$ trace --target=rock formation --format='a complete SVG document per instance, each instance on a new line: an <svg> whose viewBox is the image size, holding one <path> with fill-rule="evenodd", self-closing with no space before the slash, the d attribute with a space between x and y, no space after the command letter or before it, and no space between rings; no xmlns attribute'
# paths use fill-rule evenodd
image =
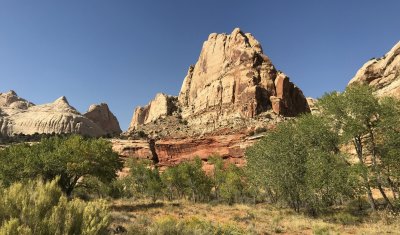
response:
<svg viewBox="0 0 400 235"><path fill-rule="evenodd" d="M400 98L400 42L398 42L386 55L380 58L376 59L372 59L363 65L358 71L354 77L349 83L349 85L356 82L365 83L370 85L376 88L376 93L379 97L386 96L391 96L395 97Z"/></svg>
<svg viewBox="0 0 400 235"><path fill-rule="evenodd" d="M26 100L19 97L17 95L15 91L12 90L6 93L0 93L0 107L7 110L12 111L13 109L18 110L18 109L25 110L30 107L35 105L33 103L26 101Z"/></svg>
<svg viewBox="0 0 400 235"><path fill-rule="evenodd" d="M170 116L174 113L180 123L187 123L187 126L177 125L176 130L188 129L197 130L199 134L212 133L224 128L236 129L247 125L249 120L258 118L260 114L272 111L279 115L290 117L296 116L301 113L310 112L306 99L300 89L294 85L286 75L276 69L268 57L264 55L260 43L249 33L244 33L237 27L230 35L212 33L204 43L198 61L194 66L190 66L187 75L184 79L179 96L176 98L160 94L147 106L136 108L130 125L129 132L133 132L150 123L162 118Z"/></svg>
<svg viewBox="0 0 400 235"><path fill-rule="evenodd" d="M88 111L83 115L92 121L96 124L108 135L118 135L122 133L118 120L110 110L107 104L103 103L102 103L98 105L91 105Z"/></svg>
<svg viewBox="0 0 400 235"><path fill-rule="evenodd" d="M141 125L147 124L160 118L172 115L177 109L177 101L176 97L166 95L160 92L149 104L143 107L138 107L135 109L133 117L129 128L135 128Z"/></svg>
<svg viewBox="0 0 400 235"><path fill-rule="evenodd" d="M261 136L253 137L247 137L241 133L236 134L210 136L198 138L171 138L159 140L155 143L154 149L158 160L158 165L161 169L178 164L182 162L194 159L195 157L199 157L203 160L205 169L207 170L208 160L213 155L222 157L226 161L239 166L243 166L245 164L244 153L246 148L254 143ZM113 150L117 152L121 156L125 158L146 159L153 159L154 152L152 152L148 140L112 140L113 146ZM126 168L123 172L127 172Z"/></svg>
<svg viewBox="0 0 400 235"><path fill-rule="evenodd" d="M178 97L174 97L160 94L146 106L136 108L128 132L123 134L128 136L131 140L121 140L113 142L114 150L124 157L157 159L158 166L163 167L174 165L197 156L201 158L207 167L210 155L220 155L225 161L240 165L245 163L244 153L246 148L263 135L259 132L264 132L272 128L279 122L302 113L310 111L307 101L300 89L294 85L286 75L275 68L271 61L263 52L260 43L250 34L244 33L239 29L235 29L230 35L212 33L204 43L197 63L189 67ZM134 139L138 137L147 138L142 140ZM150 142L153 138L156 142Z"/></svg>
<svg viewBox="0 0 400 235"><path fill-rule="evenodd" d="M184 80L178 99L182 108L182 117L195 124L201 124L235 118L251 118L272 108L277 113L286 116L295 116L300 113L308 111L305 98L300 90L291 83L286 75L276 70L268 57L264 55L260 43L249 33L245 34L237 28L229 35L212 33L204 44L197 63L189 69L188 74Z"/></svg>
<svg viewBox="0 0 400 235"><path fill-rule="evenodd" d="M69 105L69 104L65 96L61 97L51 103L40 105L36 105L21 98L13 91L5 93L0 93L0 133L8 136L19 134L31 135L37 133L74 133L91 136L102 136L106 134L106 131L100 126L79 113L76 109Z"/></svg>
<svg viewBox="0 0 400 235"><path fill-rule="evenodd" d="M311 97L307 97L307 102L309 107L312 114L316 114L321 112L320 111L317 106L317 104L318 100Z"/></svg>

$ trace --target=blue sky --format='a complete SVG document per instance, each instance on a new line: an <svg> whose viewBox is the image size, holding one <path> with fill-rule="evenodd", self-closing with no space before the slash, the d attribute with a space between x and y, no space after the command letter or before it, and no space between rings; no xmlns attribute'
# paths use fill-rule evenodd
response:
<svg viewBox="0 0 400 235"><path fill-rule="evenodd" d="M47 0L0 0L0 93L12 89L21 96L37 104L50 102L63 95L67 96L69 103L84 113L91 103L107 102L119 120L123 130L127 129L134 109L138 105L145 105L159 92L177 95L190 64L195 64L203 43L211 32L229 33L236 27L253 34L261 43L264 50L277 68L283 71L302 89L306 96L318 97L328 91L344 89L347 83L361 66L370 58L382 56L400 39L400 22L399 18L400 0L305 0L301 1L277 0L241 1L237 0L204 0L200 1L178 0L167 1L163 0L71 0L67 1Z"/></svg>

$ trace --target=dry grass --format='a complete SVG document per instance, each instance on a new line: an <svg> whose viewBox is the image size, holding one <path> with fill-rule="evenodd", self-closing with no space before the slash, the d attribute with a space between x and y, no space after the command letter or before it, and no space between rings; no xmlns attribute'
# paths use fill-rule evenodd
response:
<svg viewBox="0 0 400 235"><path fill-rule="evenodd" d="M400 234L400 218L387 212L381 212L363 217L362 220L353 221L351 215L341 213L334 215L325 216L321 218L312 218L299 214L297 214L287 209L280 209L270 205L263 204L251 206L238 204L233 206L217 204L215 205L198 203L194 204L187 201L165 202L152 203L149 201L135 201L126 199L124 200L118 200L113 202L113 216L115 220L114 226L121 225L126 228L134 224L139 224L143 226L151 225L155 221L171 216L177 219L189 219L194 217L202 220L209 221L216 225L233 225L242 229L248 234Z"/></svg>

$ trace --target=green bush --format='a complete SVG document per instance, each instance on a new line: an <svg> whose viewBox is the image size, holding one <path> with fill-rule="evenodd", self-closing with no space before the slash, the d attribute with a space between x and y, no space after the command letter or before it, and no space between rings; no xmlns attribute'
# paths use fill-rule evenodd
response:
<svg viewBox="0 0 400 235"><path fill-rule="evenodd" d="M195 202L200 201L205 201L209 200L211 192L212 186L213 186L210 177L208 177L202 169L202 162L198 157L193 161L189 162L185 162L173 167L168 168L161 176L162 181L165 186L165 193L169 199L180 198L186 197Z"/></svg>
<svg viewBox="0 0 400 235"><path fill-rule="evenodd" d="M130 174L125 180L130 182L131 184L130 186L134 195L137 197L150 197L154 202L162 196L162 190L163 186L158 169L154 168L151 164L151 161L141 160L132 160L127 163L130 169Z"/></svg>
<svg viewBox="0 0 400 235"><path fill-rule="evenodd" d="M41 234L45 235L49 234L107 234L107 229L111 221L108 205L105 200L98 200L87 203L78 199L68 200L61 190L57 185L58 178L46 184L39 180L35 181L28 181L25 183L14 183L8 188L1 190L0 195L0 234Z"/></svg>
<svg viewBox="0 0 400 235"><path fill-rule="evenodd" d="M202 220L198 218L194 217L187 219L179 220L171 216L166 216L160 218L153 223L147 227L135 226L131 226L131 229L128 229L128 234L134 234L169 235L173 234L186 235L200 235L217 234L232 235L247 234L243 230L233 225L229 224L214 224L208 221ZM143 229L138 229L140 227Z"/></svg>
<svg viewBox="0 0 400 235"><path fill-rule="evenodd" d="M220 185L220 196L222 200L230 204L234 203L243 202L244 202L245 198L246 185L244 176L243 169L240 168L232 164L230 164L224 171L223 173L224 177L223 181Z"/></svg>
<svg viewBox="0 0 400 235"><path fill-rule="evenodd" d="M84 200L89 200L97 198L104 198L110 195L110 191L114 181L108 184L105 183L101 181L96 177L91 176L87 176L82 179L74 190L73 195L75 197L76 197L80 198Z"/></svg>
<svg viewBox="0 0 400 235"><path fill-rule="evenodd" d="M341 212L332 216L332 221L338 223L345 225L355 225L361 222L359 218L349 213L345 212Z"/></svg>

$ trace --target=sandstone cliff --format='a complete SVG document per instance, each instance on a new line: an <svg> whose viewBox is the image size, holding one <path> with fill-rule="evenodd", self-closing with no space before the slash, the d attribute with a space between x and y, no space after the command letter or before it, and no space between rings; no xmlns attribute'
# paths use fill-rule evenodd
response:
<svg viewBox="0 0 400 235"><path fill-rule="evenodd" d="M65 96L61 97L51 103L40 105L36 105L21 98L13 91L5 93L0 93L0 133L4 135L10 135L22 134L31 135L37 133L74 133L91 136L101 136L106 134L106 131L89 119L79 113L76 109L69 105L69 104Z"/></svg>
<svg viewBox="0 0 400 235"><path fill-rule="evenodd" d="M306 99L300 89L294 85L286 75L276 69L268 57L264 54L260 44L250 33L244 33L237 27L230 35L212 33L204 43L197 64L189 67L188 74L184 79L178 98L159 94L148 106L136 108L128 133L140 130L150 132L145 126L162 118L179 133L183 130L189 135L198 134L215 133L224 128L234 130L250 126L249 130L262 123L266 124L271 118L264 118L262 114L268 113L268 117L277 115L292 117L305 112L310 112ZM172 130L168 133L174 135L175 130ZM251 128L250 123L254 124Z"/></svg>
<svg viewBox="0 0 400 235"><path fill-rule="evenodd" d="M220 156L225 161L242 167L245 163L244 153L246 148L252 145L261 136L247 137L242 133L237 134L218 135L196 138L189 137L185 138L166 138L156 141L153 146L146 140L118 140L116 139L112 140L113 148L119 155L125 158L144 159L148 159L152 160L157 159L157 164L161 169L178 164L185 161L192 160L196 157L200 157L204 163L203 167L206 171L208 166L208 161L211 156ZM125 175L129 170L125 168L122 174Z"/></svg>
<svg viewBox="0 0 400 235"><path fill-rule="evenodd" d="M282 73L277 71L268 57L264 55L260 43L249 33L245 34L237 28L229 35L212 33L204 44L197 63L189 69L188 74L184 80L178 99L182 108L182 117L195 124L202 124L212 122L220 122L224 120L235 118L253 118L257 115L272 108L277 113L286 116L295 116L300 113L308 111L306 101L301 91L294 84L290 82L288 77Z"/></svg>
<svg viewBox="0 0 400 235"><path fill-rule="evenodd" d="M88 111L83 115L92 121L96 124L108 135L118 135L122 133L118 120L110 110L107 104L103 103L102 103L98 105L91 105Z"/></svg>
<svg viewBox="0 0 400 235"><path fill-rule="evenodd" d="M398 42L386 55L382 57L377 59L373 59L364 64L360 70L356 74L353 79L349 83L349 85L356 82L366 83L376 88L376 94L381 97L384 96L391 96L395 97L400 98L400 42Z"/></svg>
<svg viewBox="0 0 400 235"><path fill-rule="evenodd" d="M135 109L133 117L130 126L131 129L137 128L140 125L144 125L163 117L170 116L177 110L177 101L176 97L166 95L160 92L149 104L143 107L138 107Z"/></svg>

